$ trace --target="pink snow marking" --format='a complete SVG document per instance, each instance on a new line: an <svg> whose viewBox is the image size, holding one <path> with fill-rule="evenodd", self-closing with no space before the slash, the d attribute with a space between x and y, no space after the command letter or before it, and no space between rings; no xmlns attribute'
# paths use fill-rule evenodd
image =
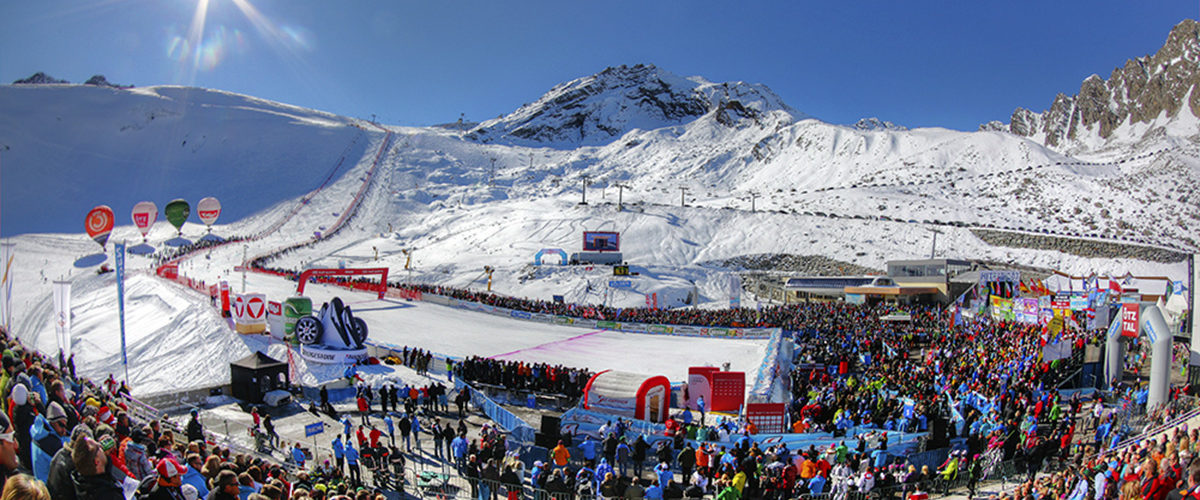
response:
<svg viewBox="0 0 1200 500"><path fill-rule="evenodd" d="M528 351L542 350L554 345L567 343L608 331L603 329L590 332L572 337L542 344L497 355L489 356L488 359L493 359L500 358Z"/></svg>

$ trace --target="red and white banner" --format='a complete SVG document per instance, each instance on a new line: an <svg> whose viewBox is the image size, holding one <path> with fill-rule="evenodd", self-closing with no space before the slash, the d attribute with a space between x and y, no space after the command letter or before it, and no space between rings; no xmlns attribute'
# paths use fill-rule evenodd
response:
<svg viewBox="0 0 1200 500"><path fill-rule="evenodd" d="M1135 303L1127 303L1121 305L1121 334L1125 337L1137 337L1139 333L1139 311L1140 305Z"/></svg>
<svg viewBox="0 0 1200 500"><path fill-rule="evenodd" d="M262 333L266 331L267 321L267 302L264 294L241 294L235 296L231 303L231 313L233 317L236 331L240 333Z"/></svg>

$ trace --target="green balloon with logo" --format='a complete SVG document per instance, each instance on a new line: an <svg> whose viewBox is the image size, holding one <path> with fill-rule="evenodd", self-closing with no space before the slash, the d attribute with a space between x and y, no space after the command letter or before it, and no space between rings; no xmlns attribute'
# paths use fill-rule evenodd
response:
<svg viewBox="0 0 1200 500"><path fill-rule="evenodd" d="M167 204L164 209L165 216L169 223L175 227L178 231L180 236L182 235L182 227L190 215L190 205L184 199L175 199Z"/></svg>

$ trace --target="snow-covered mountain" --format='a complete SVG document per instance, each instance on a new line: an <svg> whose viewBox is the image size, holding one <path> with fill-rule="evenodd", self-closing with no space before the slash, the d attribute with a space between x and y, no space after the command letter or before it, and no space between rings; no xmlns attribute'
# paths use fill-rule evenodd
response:
<svg viewBox="0 0 1200 500"><path fill-rule="evenodd" d="M599 73L558 85L534 102L525 105L509 115L480 123L467 137L485 143L500 141L519 144L576 146L606 144L635 129L648 130L684 124L711 113L724 124L732 126L743 120L759 121L764 119L791 121L803 116L790 108L766 86L741 82L712 83L699 77L682 78L652 65L609 67Z"/></svg>
<svg viewBox="0 0 1200 500"><path fill-rule="evenodd" d="M1155 54L1127 60L1123 66L1115 68L1107 80L1095 74L1083 81L1079 93L1073 96L1060 94L1055 97L1049 109L1039 113L1021 107L1015 110L1008 125L994 122L981 127L985 129L1002 129L1064 152L1078 152L1111 148L1139 147L1145 141L1160 141L1165 136L1185 137L1194 141L1200 132L1194 117L1200 116L1200 22L1188 18L1175 26L1170 32L1165 43Z"/></svg>

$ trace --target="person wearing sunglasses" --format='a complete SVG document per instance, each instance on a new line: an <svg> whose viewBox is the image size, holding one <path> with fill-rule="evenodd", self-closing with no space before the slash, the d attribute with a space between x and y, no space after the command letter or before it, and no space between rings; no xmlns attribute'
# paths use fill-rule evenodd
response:
<svg viewBox="0 0 1200 500"><path fill-rule="evenodd" d="M72 460L76 468L71 474L77 498L95 500L124 500L125 496L122 482L118 481L110 471L108 455L102 443L90 438L84 437L81 441L77 442L72 449ZM0 458L2 458L3 446L0 444ZM112 441L110 436L107 441Z"/></svg>
<svg viewBox="0 0 1200 500"><path fill-rule="evenodd" d="M68 437L67 417L62 407L56 401L49 405L46 415L37 415L31 430L32 448L32 456L34 475L38 480L47 481L51 459L65 443Z"/></svg>

